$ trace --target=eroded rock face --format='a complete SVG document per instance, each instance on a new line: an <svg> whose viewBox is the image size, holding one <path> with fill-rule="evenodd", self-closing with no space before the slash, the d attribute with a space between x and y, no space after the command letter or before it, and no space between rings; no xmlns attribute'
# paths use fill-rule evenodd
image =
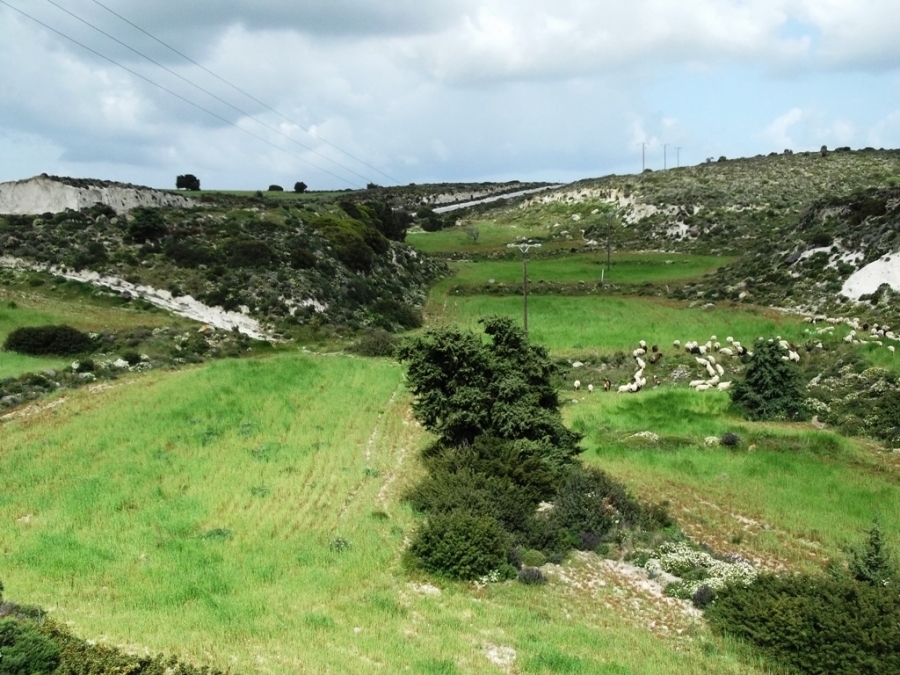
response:
<svg viewBox="0 0 900 675"><path fill-rule="evenodd" d="M152 207L167 206L185 207L192 206L195 202L185 197L145 187L99 180L59 178L43 174L26 180L0 183L0 213L25 215L62 212L68 209L77 210L100 203L110 206L118 212L124 212L142 206Z"/></svg>

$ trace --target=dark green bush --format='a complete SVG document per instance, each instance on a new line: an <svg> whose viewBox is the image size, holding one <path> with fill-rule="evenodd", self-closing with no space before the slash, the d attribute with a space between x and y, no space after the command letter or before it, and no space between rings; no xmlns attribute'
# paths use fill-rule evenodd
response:
<svg viewBox="0 0 900 675"><path fill-rule="evenodd" d="M168 234L168 228L160 209L148 207L137 207L131 211L128 227L125 238L127 242L140 244L160 240Z"/></svg>
<svg viewBox="0 0 900 675"><path fill-rule="evenodd" d="M745 414L750 420L802 420L808 416L805 400L805 391L799 370L796 365L781 358L786 355L779 345L777 341L758 341L744 379L735 383L731 390L731 399Z"/></svg>
<svg viewBox="0 0 900 675"><path fill-rule="evenodd" d="M393 355L397 345L398 341L394 335L383 329L379 328L375 328L368 331L358 338L356 342L350 348L353 352L364 356L377 357L388 357Z"/></svg>
<svg viewBox="0 0 900 675"><path fill-rule="evenodd" d="M691 599L694 606L695 607L702 610L709 606L716 597L716 590L706 584L702 584L695 592Z"/></svg>
<svg viewBox="0 0 900 675"><path fill-rule="evenodd" d="M721 444L727 447L736 447L740 445L741 439L737 434L731 432L727 432L721 437L720 442Z"/></svg>
<svg viewBox="0 0 900 675"><path fill-rule="evenodd" d="M60 663L60 649L56 643L36 630L33 624L27 621L21 621L11 618L0 619L0 675L49 675L55 672Z"/></svg>
<svg viewBox="0 0 900 675"><path fill-rule="evenodd" d="M55 326L22 327L15 330L10 333L4 343L4 349L28 355L43 355L66 356L81 354L91 351L94 345L92 340L87 334L65 325Z"/></svg>
<svg viewBox="0 0 900 675"><path fill-rule="evenodd" d="M270 265L276 257L269 245L262 241L251 239L233 239L225 242L223 248L229 264L233 267L264 267Z"/></svg>
<svg viewBox="0 0 900 675"><path fill-rule="evenodd" d="M509 548L509 540L501 525L494 519L488 516L477 516L459 510L446 514L439 514L429 517L428 523L417 532L410 546L409 551L417 565L427 572L442 575L452 579L465 580L477 579L507 567L507 552Z"/></svg>
<svg viewBox="0 0 900 675"><path fill-rule="evenodd" d="M713 630L743 638L774 659L803 673L824 675L895 674L900 672L900 594L896 588L879 587L849 579L825 577L760 575L752 584L730 586L719 591L715 600L705 611Z"/></svg>
<svg viewBox="0 0 900 675"><path fill-rule="evenodd" d="M639 526L642 515L640 504L627 493L624 485L615 481L599 468L579 466L572 467L553 502L555 506L553 516L572 536L577 543L591 551L615 528Z"/></svg>
<svg viewBox="0 0 900 675"><path fill-rule="evenodd" d="M534 567L523 567L519 572L517 577L520 582L527 585L542 584L546 583L547 579L541 570Z"/></svg>

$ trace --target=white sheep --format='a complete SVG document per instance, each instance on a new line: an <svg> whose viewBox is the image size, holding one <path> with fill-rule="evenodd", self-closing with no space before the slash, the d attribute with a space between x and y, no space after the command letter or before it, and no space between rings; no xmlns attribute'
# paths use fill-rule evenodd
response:
<svg viewBox="0 0 900 675"><path fill-rule="evenodd" d="M638 343L640 348L646 350L647 346L647 345L646 341L642 339Z"/></svg>
<svg viewBox="0 0 900 675"><path fill-rule="evenodd" d="M678 348L682 347L681 346L681 344L680 340L677 339L673 341L673 347Z"/></svg>
<svg viewBox="0 0 900 675"><path fill-rule="evenodd" d="M587 388L589 392L589 393L593 393L594 389L594 385L592 384L588 384Z"/></svg>
<svg viewBox="0 0 900 675"><path fill-rule="evenodd" d="M697 391L706 391L712 388L710 384L703 382L695 387L696 392Z"/></svg>
<svg viewBox="0 0 900 675"><path fill-rule="evenodd" d="M706 369L709 375L712 377L716 376L716 371L712 364L707 364Z"/></svg>
<svg viewBox="0 0 900 675"><path fill-rule="evenodd" d="M791 362L798 363L800 362L800 357L799 353L793 350L789 350L788 357Z"/></svg>
<svg viewBox="0 0 900 675"><path fill-rule="evenodd" d="M575 380L573 384L574 388L574 390L578 391L580 388L581 384L580 380Z"/></svg>
<svg viewBox="0 0 900 675"><path fill-rule="evenodd" d="M719 353L727 357L733 357L734 355L734 351L730 348L726 347L719 349Z"/></svg>
<svg viewBox="0 0 900 675"><path fill-rule="evenodd" d="M705 367L709 365L709 363L708 359L700 357L695 357L696 362L701 366Z"/></svg>
<svg viewBox="0 0 900 675"><path fill-rule="evenodd" d="M639 349L635 349L632 353L634 358L637 358L646 354L646 350L642 348L637 348Z"/></svg>
<svg viewBox="0 0 900 675"><path fill-rule="evenodd" d="M893 345L889 345L887 348L887 349L891 354L893 356L895 352L895 348Z"/></svg>
<svg viewBox="0 0 900 675"><path fill-rule="evenodd" d="M640 357L636 357L636 362L640 370L645 368L645 363Z"/></svg>
<svg viewBox="0 0 900 675"><path fill-rule="evenodd" d="M695 388L701 384L705 384L706 380L692 380L689 384L690 389L691 388Z"/></svg>
<svg viewBox="0 0 900 675"><path fill-rule="evenodd" d="M721 391L725 391L729 389L730 389L732 383L730 381L727 381L723 382L719 382L717 385L717 389Z"/></svg>
<svg viewBox="0 0 900 675"><path fill-rule="evenodd" d="M724 376L724 369L720 364L716 364L715 367L717 372L719 376Z"/></svg>

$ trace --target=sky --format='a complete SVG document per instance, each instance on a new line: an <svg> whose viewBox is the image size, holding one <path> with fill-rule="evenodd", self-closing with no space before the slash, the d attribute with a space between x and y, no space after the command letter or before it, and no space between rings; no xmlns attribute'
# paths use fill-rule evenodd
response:
<svg viewBox="0 0 900 675"><path fill-rule="evenodd" d="M174 188L177 174L195 174L204 189L261 189L303 181L313 190L417 183L527 180L558 182L690 165L713 159L839 147L900 148L900 0L419 0L207 0L0 0L0 183L44 173Z"/></svg>

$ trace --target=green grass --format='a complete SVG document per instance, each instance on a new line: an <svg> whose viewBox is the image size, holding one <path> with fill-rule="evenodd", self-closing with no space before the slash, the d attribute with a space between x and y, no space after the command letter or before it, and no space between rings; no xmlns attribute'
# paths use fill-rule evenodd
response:
<svg viewBox="0 0 900 675"><path fill-rule="evenodd" d="M606 283L623 284L659 283L689 280L710 272L734 259L716 256L707 256L655 253L618 253L612 257L612 266L607 271L605 253L596 252L552 257L536 257L527 263L531 291L540 291L540 285L545 282L564 283L598 283L602 278ZM522 286L522 264L517 255L513 260L479 260L454 264L455 274L453 278L444 282L444 286L486 284L492 279L494 283L512 285L517 292Z"/></svg>
<svg viewBox="0 0 900 675"><path fill-rule="evenodd" d="M587 356L620 350L630 353L642 338L650 344L658 344L663 351L670 351L674 339L705 341L714 335L724 344L725 337L730 336L749 345L759 336L768 337L781 334L787 340L801 340L804 327L796 317L749 307L720 306L707 310L674 302L662 302L657 299L614 296L562 296L529 294L528 303L530 339L561 355ZM458 324L473 330L479 330L477 321L482 315L497 314L513 317L522 324L522 296L443 295L434 291L426 309L427 316L434 322Z"/></svg>
<svg viewBox="0 0 900 675"><path fill-rule="evenodd" d="M684 389L662 389L629 396L581 395L579 405L567 408L567 415L574 427L586 434L584 459L625 480L635 492L646 499L671 501L675 518L696 540L706 542L718 551L737 551L749 558L790 565L793 569L820 570L828 558L841 558L843 545L859 542L877 514L895 550L900 546L900 514L890 506L900 501L900 460L883 450L804 425L747 423L732 412L726 393L698 393ZM742 440L738 449L705 446L705 437L720 437L727 431L738 433ZM630 437L646 430L661 436L657 444Z"/></svg>
<svg viewBox="0 0 900 675"><path fill-rule="evenodd" d="M490 221L478 221L471 225L478 231L478 240L473 240L463 227L453 227L435 232L412 232L407 235L406 243L423 252L434 255L445 253L457 253L482 254L501 249L505 251L506 244L510 243L521 237L530 238L541 238L546 236L548 232L546 225L536 224L529 224L525 226L514 224L499 225Z"/></svg>
<svg viewBox="0 0 900 675"><path fill-rule="evenodd" d="M70 393L64 405L3 426L0 459L0 553L7 599L47 606L55 618L69 623L77 634L141 650L162 651L243 673L366 673L404 669L424 673L492 673L488 656L501 647L514 650L516 673L762 673L759 669L678 613L656 615L653 601L592 583L596 570L585 562L573 562L566 573L579 583L557 580L539 589L511 583L481 587L437 582L439 590L425 591L401 566L402 550L417 519L399 502L399 494L419 473L417 450L425 441L421 429L410 423L400 368L391 362L342 357L283 355L251 361L222 361L202 368L144 375L106 391ZM647 628L648 615L685 632L677 652Z"/></svg>

